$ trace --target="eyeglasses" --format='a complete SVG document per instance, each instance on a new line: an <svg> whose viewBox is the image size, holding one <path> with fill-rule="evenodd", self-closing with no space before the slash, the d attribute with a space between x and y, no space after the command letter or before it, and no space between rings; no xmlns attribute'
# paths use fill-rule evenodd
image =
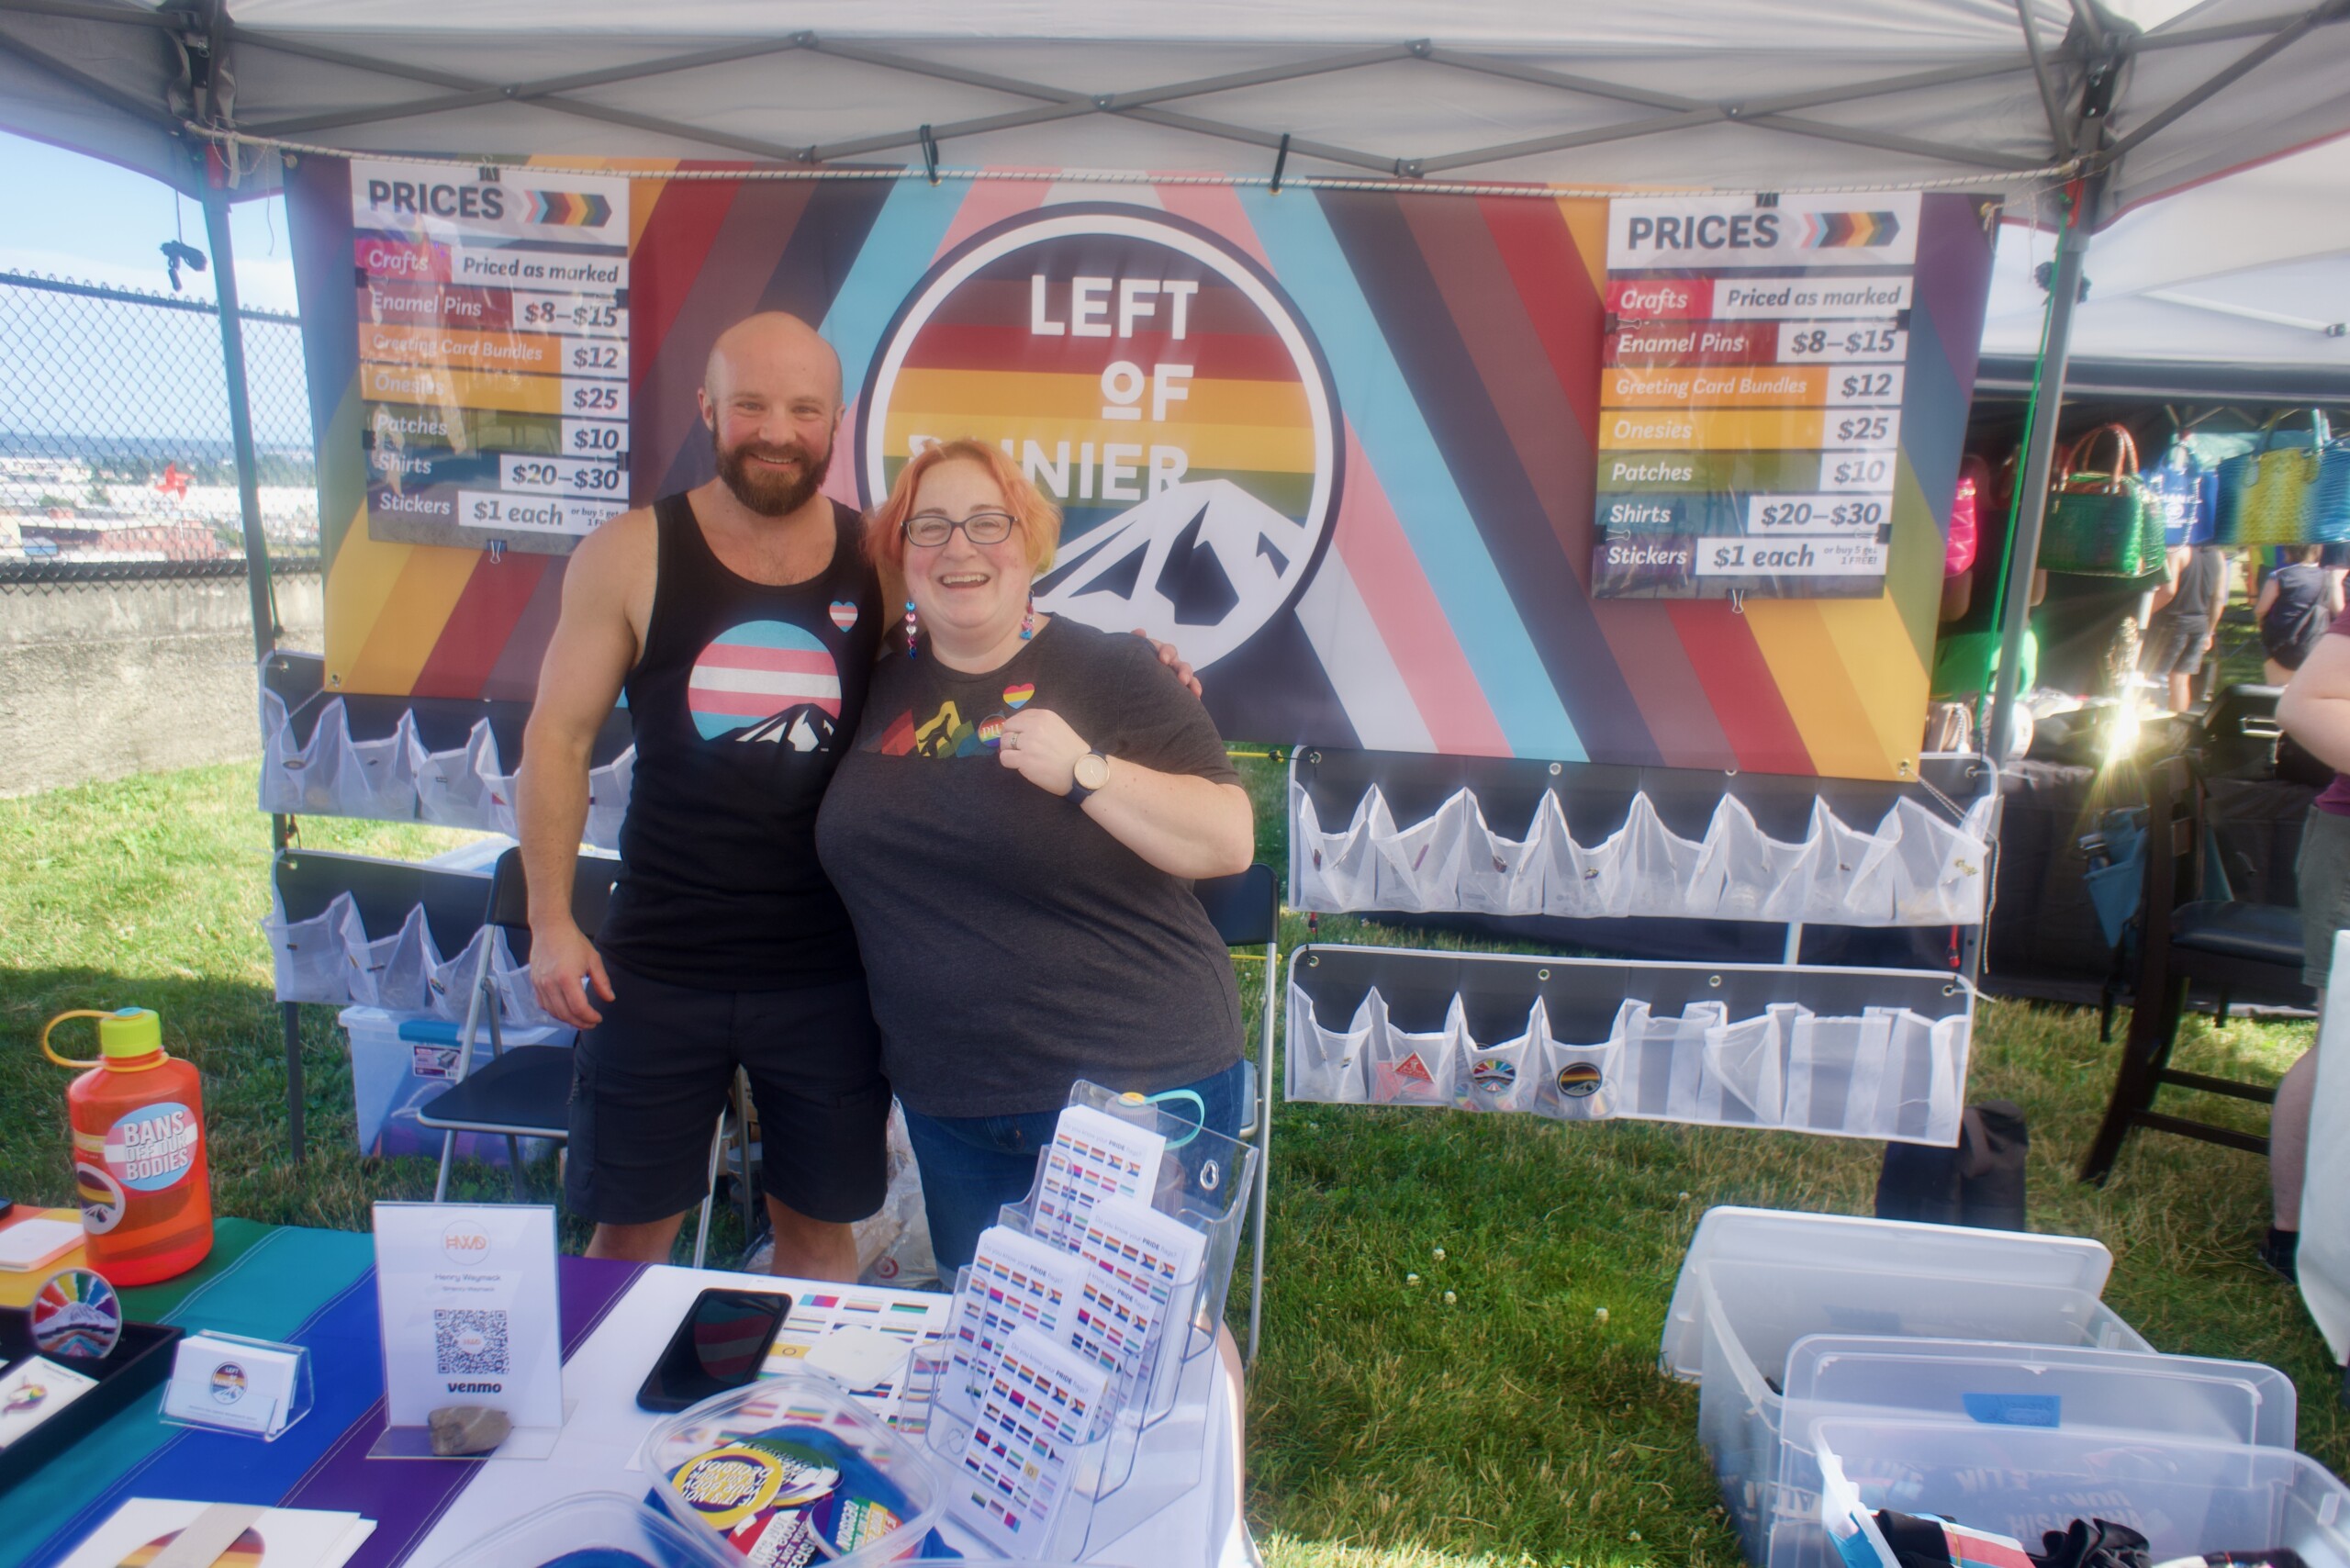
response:
<svg viewBox="0 0 2350 1568"><path fill-rule="evenodd" d="M1002 543L1010 537L1015 526L1015 518L1002 510L979 510L959 521L936 511L925 511L908 517L901 525L902 533L910 543L925 547L944 546L958 527L973 545L990 545Z"/></svg>

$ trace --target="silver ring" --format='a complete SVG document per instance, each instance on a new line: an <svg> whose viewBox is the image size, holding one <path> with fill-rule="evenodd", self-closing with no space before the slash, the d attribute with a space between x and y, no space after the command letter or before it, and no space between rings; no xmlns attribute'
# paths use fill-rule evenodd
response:
<svg viewBox="0 0 2350 1568"><path fill-rule="evenodd" d="M1002 745L1004 749L1018 749L1018 736L1016 733L1005 734L1002 740Z"/></svg>

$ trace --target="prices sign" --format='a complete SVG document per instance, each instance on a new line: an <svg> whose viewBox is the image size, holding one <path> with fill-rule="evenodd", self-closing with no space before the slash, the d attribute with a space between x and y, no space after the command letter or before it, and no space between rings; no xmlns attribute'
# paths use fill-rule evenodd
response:
<svg viewBox="0 0 2350 1568"><path fill-rule="evenodd" d="M1601 597L1874 597L1884 590L1908 371L1920 198L1915 192L1828 196L1644 197L1610 202L1594 593Z"/></svg>
<svg viewBox="0 0 2350 1568"><path fill-rule="evenodd" d="M626 506L630 365L628 297L629 185L625 179L505 169L490 179L446 166L354 160L351 169L363 428L368 476L367 529L378 540L560 553Z"/></svg>

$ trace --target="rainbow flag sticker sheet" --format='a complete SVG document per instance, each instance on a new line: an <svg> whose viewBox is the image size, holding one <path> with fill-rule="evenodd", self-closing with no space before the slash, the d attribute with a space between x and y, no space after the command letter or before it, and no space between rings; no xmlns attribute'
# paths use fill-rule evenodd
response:
<svg viewBox="0 0 2350 1568"><path fill-rule="evenodd" d="M932 184L923 177L778 178L751 165L655 161L502 169L307 157L287 176L319 463L329 689L420 698L529 700L558 612L566 551L603 517L710 480L715 462L696 396L716 335L753 311L786 311L814 324L841 357L844 398L825 483L834 500L870 507L924 442L968 437L1000 446L1065 515L1059 553L1035 584L1040 609L1171 643L1202 672L1209 711L1227 739L1303 745L1884 778L1914 776L1947 529L1990 273L1989 198L1954 194L1595 198L1528 185L1465 191L1234 187L1178 171L1114 183L1030 167Z"/></svg>
<svg viewBox="0 0 2350 1568"><path fill-rule="evenodd" d="M808 1291L796 1297L768 1351L762 1375L775 1375L801 1370L800 1364L824 1338L849 1329L869 1329L902 1342L909 1353L917 1346L946 1334L955 1298L938 1293L919 1293L856 1286ZM887 1378L850 1391L868 1411L893 1427L902 1427L909 1418L906 1382L907 1362L901 1361Z"/></svg>

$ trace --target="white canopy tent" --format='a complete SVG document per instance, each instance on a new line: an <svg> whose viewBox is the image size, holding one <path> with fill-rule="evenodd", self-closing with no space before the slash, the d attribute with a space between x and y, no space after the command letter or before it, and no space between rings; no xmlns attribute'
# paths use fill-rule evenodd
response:
<svg viewBox="0 0 2350 1568"><path fill-rule="evenodd" d="M1145 8L1084 0L866 0L858 5L733 0L0 0L0 127L107 158L207 196L216 253L229 238L206 153L239 190L267 188L273 146L493 159L526 153L755 159L803 172L904 165L936 178L992 166L1193 171L1240 181L1348 178L1458 189L1464 181L1774 188L1941 185L2032 191L2059 223L2039 396L2045 408L2062 398L2083 249L2100 222L2135 225L2100 289L2142 309L2185 309L2162 297L2232 271L2317 263L2343 250L2346 159L2332 140L2350 132L2350 0L1454 0L1434 6L1398 0L1199 0ZM2027 445L2014 573L2028 573L2036 549L2054 421L2040 419ZM232 413L242 431L241 361L232 308L223 310ZM2000 745L2019 660L2009 646L1991 731ZM2008 313L2029 336L2033 294L2010 285ZM2025 591L2011 583L2009 642L2020 640ZM224 306L234 307L232 268L214 266Z"/></svg>
<svg viewBox="0 0 2350 1568"><path fill-rule="evenodd" d="M2075 321L2067 381L2075 394L2324 402L2350 396L2350 144L2338 140L2183 190L2124 214L2099 233L2087 270L2090 286ZM2026 203L2012 210L2001 230L1987 311L1978 388L2028 392L2042 338L2046 296L2034 273L2053 259L2054 241Z"/></svg>

